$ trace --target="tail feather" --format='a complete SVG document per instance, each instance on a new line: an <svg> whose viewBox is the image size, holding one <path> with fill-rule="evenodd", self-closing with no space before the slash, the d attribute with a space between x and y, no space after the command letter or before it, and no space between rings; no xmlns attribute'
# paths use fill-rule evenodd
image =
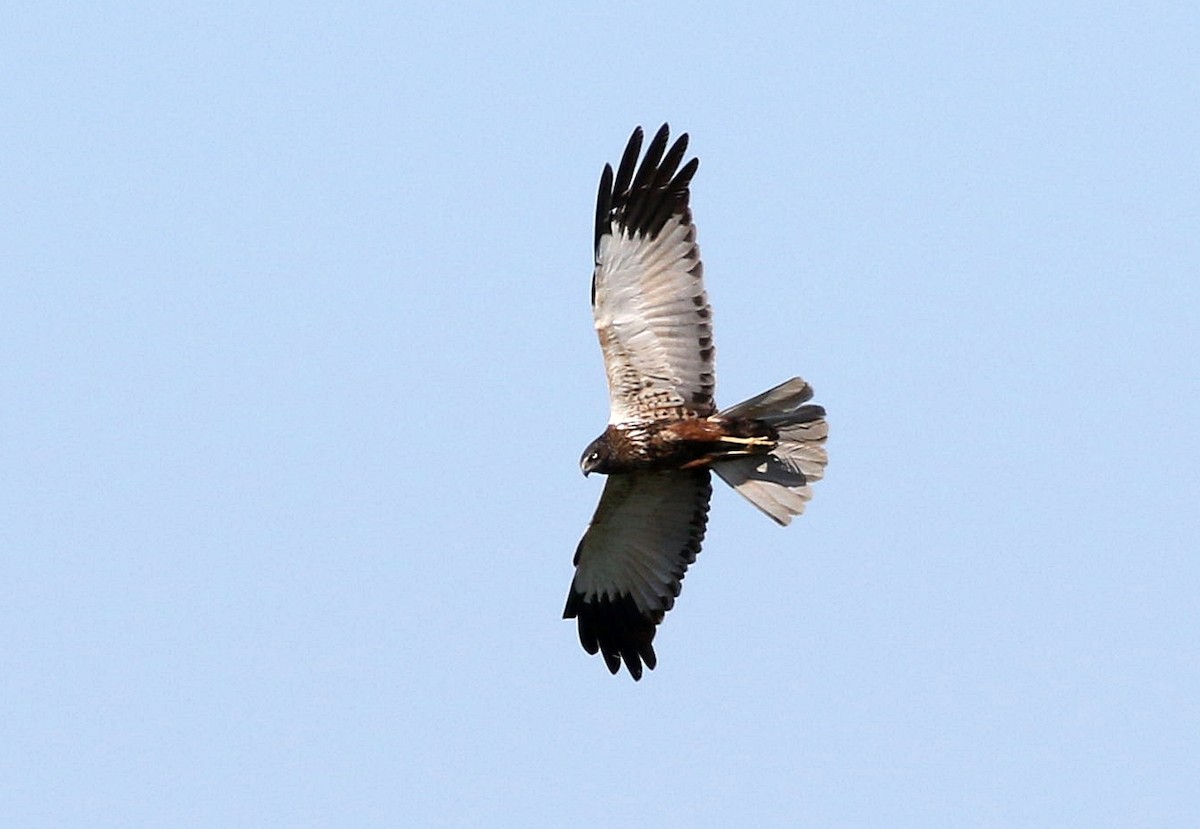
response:
<svg viewBox="0 0 1200 829"><path fill-rule="evenodd" d="M793 378L762 393L722 411L720 414L725 416L748 417L768 420L773 417L785 416L789 413L795 411L814 396L810 385L801 378Z"/></svg>
<svg viewBox="0 0 1200 829"><path fill-rule="evenodd" d="M734 457L718 461L711 467L723 480L779 524L787 525L795 515L801 514L812 496L811 483L822 478L827 461L827 454L824 445L828 432L824 408L813 404L805 405L813 393L811 387L800 378L794 378L755 397L722 411L722 415L754 418L772 426L779 435L778 445L768 454Z"/></svg>

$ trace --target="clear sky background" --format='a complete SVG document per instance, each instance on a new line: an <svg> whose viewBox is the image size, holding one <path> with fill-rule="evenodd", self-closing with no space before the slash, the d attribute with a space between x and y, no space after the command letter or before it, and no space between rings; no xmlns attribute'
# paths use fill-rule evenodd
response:
<svg viewBox="0 0 1200 829"><path fill-rule="evenodd" d="M1200 826L1200 11L1194 3L764 4L739 12L701 9L694 3L107 3L47 3L8 8L0 35L0 553L0 814L20 827L627 826ZM603 163L617 160L632 127L688 130L702 163L692 196L716 323L719 403L727 405L800 373L831 413L830 467L807 514L784 531L719 485L706 544L657 640L660 666L637 684L584 654L562 613L574 549L603 484L580 476L576 460L607 419L606 391L588 304L594 191Z"/></svg>

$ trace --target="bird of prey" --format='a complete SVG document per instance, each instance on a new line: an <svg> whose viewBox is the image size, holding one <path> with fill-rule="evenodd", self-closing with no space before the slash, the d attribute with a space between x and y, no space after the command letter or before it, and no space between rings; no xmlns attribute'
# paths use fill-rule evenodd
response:
<svg viewBox="0 0 1200 829"><path fill-rule="evenodd" d="M599 505L574 555L575 572L563 616L577 619L580 642L589 654L601 653L609 671L616 675L622 663L636 681L657 662L652 643L656 629L680 592L684 572L700 552L711 497L710 470L782 526L801 513L826 465L824 408L809 403L813 390L797 377L730 408L718 410L714 401L715 374L711 313L703 285L701 263L689 203L689 185L699 165L696 157L681 166L689 137L684 133L668 149L669 129L665 123L650 142L639 164L644 132L635 128L616 172L605 164L597 198L591 300L609 385L610 413L607 429L585 449L580 469L609 475Z"/></svg>

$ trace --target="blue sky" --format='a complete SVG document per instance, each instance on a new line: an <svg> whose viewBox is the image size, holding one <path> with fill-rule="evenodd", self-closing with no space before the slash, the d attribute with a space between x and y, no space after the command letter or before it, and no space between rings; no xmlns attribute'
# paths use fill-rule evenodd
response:
<svg viewBox="0 0 1200 829"><path fill-rule="evenodd" d="M1200 818L1200 557L1200 337L1200 14L1192 4L767 4L731 13L671 2L592 4L39 4L9 11L0 40L0 360L5 404L0 409L0 637L0 809L14 826L900 826L1194 826ZM719 488L704 550L657 639L660 667L636 684L583 653L562 614L575 546L602 488L579 475L577 457L606 421L606 390L587 305L594 187L636 124L688 131L701 162L692 197L717 329L719 402L727 405L800 373L830 412L830 467L807 514L785 531Z"/></svg>

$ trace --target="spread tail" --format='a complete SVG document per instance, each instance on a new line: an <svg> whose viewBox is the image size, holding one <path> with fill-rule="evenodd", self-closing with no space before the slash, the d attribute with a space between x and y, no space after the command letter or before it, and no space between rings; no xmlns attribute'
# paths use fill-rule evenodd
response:
<svg viewBox="0 0 1200 829"><path fill-rule="evenodd" d="M779 524L787 525L795 515L800 515L811 496L811 483L822 477L828 459L824 444L828 432L824 408L814 404L803 405L812 397L812 389L803 379L793 378L759 395L722 411L721 415L756 419L770 425L778 434L778 445L767 454L732 457L712 463L712 468L723 480Z"/></svg>

